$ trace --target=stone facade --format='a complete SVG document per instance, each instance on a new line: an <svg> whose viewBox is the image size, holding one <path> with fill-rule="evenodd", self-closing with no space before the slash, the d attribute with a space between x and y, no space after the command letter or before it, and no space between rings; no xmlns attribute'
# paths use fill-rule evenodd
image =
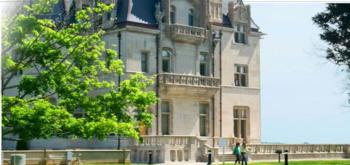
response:
<svg viewBox="0 0 350 165"><path fill-rule="evenodd" d="M200 136L199 106L202 102L208 105L208 112L206 124L207 137L222 137L243 138L234 134L234 107L246 107L248 111L248 117L245 126L245 140L251 143L260 143L260 40L262 33L251 25L250 8L239 1L229 3L229 13L226 15L222 13L222 2L217 0L209 1L209 5L195 0L169 0L162 3L162 10L160 15L164 15L164 22L158 22L158 28L146 28L139 24L126 23L119 28L108 32L105 37L107 44L116 48L120 45L120 54L126 66L126 73L142 72L142 65L141 54L147 54L147 75L160 75L159 88L155 87L158 92L161 101L152 111L155 116L155 123L148 131L148 135L163 135L161 128L161 102L166 100L170 105L169 134L176 135ZM243 85L235 84L236 65L245 66L247 71ZM169 70L164 72L162 56L164 49L172 52L169 58ZM236 23L243 25L242 35L245 41L236 44ZM201 74L201 54L206 54L205 72ZM121 37L121 43L118 45L118 32ZM192 18L188 15L190 10L194 11ZM189 19L193 19L193 26L189 25ZM218 33L215 40L212 33ZM222 21L226 18L228 22ZM174 18L175 22L170 21Z"/></svg>

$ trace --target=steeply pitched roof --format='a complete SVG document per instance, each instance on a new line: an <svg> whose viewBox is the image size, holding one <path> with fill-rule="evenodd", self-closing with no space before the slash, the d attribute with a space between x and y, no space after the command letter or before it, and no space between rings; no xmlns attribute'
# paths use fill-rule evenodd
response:
<svg viewBox="0 0 350 165"><path fill-rule="evenodd" d="M118 23L127 22L131 22L144 24L153 25L157 24L157 22L155 16L155 7L158 2L159 4L159 0L118 0L117 5L117 21Z"/></svg>
<svg viewBox="0 0 350 165"><path fill-rule="evenodd" d="M222 25L225 27L232 27L231 21L230 20L227 14L223 14L223 20L222 18L223 22Z"/></svg>
<svg viewBox="0 0 350 165"><path fill-rule="evenodd" d="M156 5L158 3L160 3L160 0L117 0L117 6L116 10L117 18L117 23L120 24L128 23L141 25L143 26L156 28L158 24L155 17ZM63 0L59 0L59 3L55 5L52 13L44 16L43 17L52 19L58 21L63 21L65 15L67 10L67 7L71 7L75 5L74 1L67 3ZM227 27L232 27L232 24L227 14L222 14L223 22L217 25ZM258 31L260 29L251 18L251 29ZM69 11L70 16L69 17L71 22L74 22L74 13ZM237 4L244 5L242 0L235 0Z"/></svg>

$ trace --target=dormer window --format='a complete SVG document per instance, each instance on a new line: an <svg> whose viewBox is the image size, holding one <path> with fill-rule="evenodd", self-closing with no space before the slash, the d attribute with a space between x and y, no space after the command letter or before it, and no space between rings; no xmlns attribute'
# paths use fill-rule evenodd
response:
<svg viewBox="0 0 350 165"><path fill-rule="evenodd" d="M194 24L194 10L192 9L190 9L188 15L188 24L189 26L193 26Z"/></svg>
<svg viewBox="0 0 350 165"><path fill-rule="evenodd" d="M246 34L246 25L241 23L238 23L234 24L234 35L235 43L237 43L246 44L247 43Z"/></svg>
<svg viewBox="0 0 350 165"><path fill-rule="evenodd" d="M176 7L175 6L171 6L170 13L170 22L171 24L175 24L176 22Z"/></svg>

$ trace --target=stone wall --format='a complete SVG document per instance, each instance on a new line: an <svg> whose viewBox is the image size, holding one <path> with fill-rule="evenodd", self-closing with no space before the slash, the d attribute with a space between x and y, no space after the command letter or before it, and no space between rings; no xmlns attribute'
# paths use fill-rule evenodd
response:
<svg viewBox="0 0 350 165"><path fill-rule="evenodd" d="M10 165L11 154L26 154L26 164L31 165L40 165L65 164L72 163L70 164L91 163L130 163L130 150L34 150L18 151L6 150L2 152L3 164L6 165ZM72 155L71 159L69 155Z"/></svg>

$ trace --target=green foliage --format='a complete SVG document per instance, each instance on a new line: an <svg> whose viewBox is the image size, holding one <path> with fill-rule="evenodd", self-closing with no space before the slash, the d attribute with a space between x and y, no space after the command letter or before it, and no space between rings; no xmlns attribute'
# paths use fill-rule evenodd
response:
<svg viewBox="0 0 350 165"><path fill-rule="evenodd" d="M329 45L327 49L327 54L326 58L334 62L339 65L343 65L350 69L350 4L328 4L326 11L320 13L313 17L313 21L324 31L320 35L321 39L327 42Z"/></svg>
<svg viewBox="0 0 350 165"><path fill-rule="evenodd" d="M104 34L103 30L94 28L93 17L111 10L114 6L100 3L95 7L77 11L76 16L76 22L63 26L48 19L39 18L38 15L49 12L57 0L40 0L31 6L26 7L27 13L18 15L7 27L3 41L2 95L3 110L2 112L4 133L3 137L10 133L18 134L21 139L26 140L37 138L49 138L53 136L68 137L80 137L88 139L95 137L103 139L112 133L138 138L138 127L145 125L149 126L152 122L152 115L149 111L149 107L156 103L157 99L155 93L147 89L153 84L153 80L148 78L141 74L132 75L118 86L115 79L123 73L124 66L122 61L117 59L117 52L111 49L107 49L102 38ZM82 109L85 113L84 118L77 118L72 114L78 109ZM13 85L14 79L18 79L17 72L22 70L27 71L19 79L19 83ZM14 88L18 90L16 95L6 95L6 91ZM59 98L57 103L48 102L53 95Z"/></svg>

